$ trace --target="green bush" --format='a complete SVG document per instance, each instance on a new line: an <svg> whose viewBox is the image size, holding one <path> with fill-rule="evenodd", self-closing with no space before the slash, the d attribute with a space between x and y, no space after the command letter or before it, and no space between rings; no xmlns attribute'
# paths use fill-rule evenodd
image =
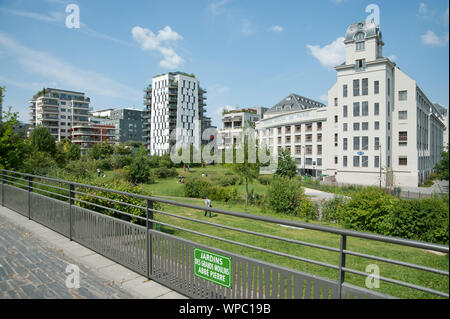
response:
<svg viewBox="0 0 450 319"><path fill-rule="evenodd" d="M110 157L110 162L113 169L120 169L130 165L133 159L134 158L130 155L119 155L115 154Z"/></svg>
<svg viewBox="0 0 450 319"><path fill-rule="evenodd" d="M185 185L185 197L200 198L204 198L207 196L209 196L212 186L210 182L204 179L193 178L191 179L186 180Z"/></svg>
<svg viewBox="0 0 450 319"><path fill-rule="evenodd" d="M322 205L322 220L325 221L330 222L341 223L345 208L346 202L347 202L343 196L337 195L331 199L323 202Z"/></svg>
<svg viewBox="0 0 450 319"><path fill-rule="evenodd" d="M154 183L155 179L150 169L150 167L148 163L148 160L146 156L138 156L133 158L132 162L129 167L129 174L130 182L135 183Z"/></svg>
<svg viewBox="0 0 450 319"><path fill-rule="evenodd" d="M392 213L399 201L399 199L393 196L385 194L383 190L375 187L368 187L356 193L354 193L352 197L345 206L342 216L342 224L344 227L354 229L360 231L378 232L379 230L380 223L383 219L385 215Z"/></svg>
<svg viewBox="0 0 450 319"><path fill-rule="evenodd" d="M163 178L174 177L178 176L177 170L174 168L160 167L154 170L156 178Z"/></svg>
<svg viewBox="0 0 450 319"><path fill-rule="evenodd" d="M267 201L269 206L274 212L282 214L295 215L299 214L299 209L304 198L304 191L300 184L298 180L294 179L290 179L285 177L278 177L274 178L267 190Z"/></svg>
<svg viewBox="0 0 450 319"><path fill-rule="evenodd" d="M105 158L105 159L96 160L95 162L95 166L103 171L107 171L112 169L113 167L109 158Z"/></svg>
<svg viewBox="0 0 450 319"><path fill-rule="evenodd" d="M300 205L298 209L297 216L301 217L307 220L307 221L312 220L318 220L319 218L319 205L315 202L305 197L303 197L300 202Z"/></svg>
<svg viewBox="0 0 450 319"><path fill-rule="evenodd" d="M51 170L53 168L57 166L55 161L49 153L38 151L32 154L32 156L28 157L24 162L24 169L25 173L44 176L48 174Z"/></svg>
<svg viewBox="0 0 450 319"><path fill-rule="evenodd" d="M218 183L222 186L224 187L229 186L233 186L239 183L240 181L240 177L236 175L224 175L226 176L222 176L218 179Z"/></svg>
<svg viewBox="0 0 450 319"><path fill-rule="evenodd" d="M436 197L432 198L405 200L399 200L391 213L386 215L379 225L379 232L384 235L394 236L404 238L428 242L437 243L448 245L449 241L449 204L448 197Z"/></svg>
<svg viewBox="0 0 450 319"><path fill-rule="evenodd" d="M260 175L257 180L261 183L259 184L265 185L269 185L272 181L272 176L270 175Z"/></svg>
<svg viewBox="0 0 450 319"><path fill-rule="evenodd" d="M236 188L232 187L212 187L209 192L208 198L212 200L221 201L225 202L234 201L239 199L239 193Z"/></svg>

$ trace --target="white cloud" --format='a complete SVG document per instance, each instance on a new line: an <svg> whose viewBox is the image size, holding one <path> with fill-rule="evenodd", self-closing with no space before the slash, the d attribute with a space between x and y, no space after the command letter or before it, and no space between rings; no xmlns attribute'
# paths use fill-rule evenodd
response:
<svg viewBox="0 0 450 319"><path fill-rule="evenodd" d="M235 107L230 105L226 105L226 106L221 107L215 111L216 115L220 115L221 116L223 111L225 110L229 111L234 110L237 108Z"/></svg>
<svg viewBox="0 0 450 319"><path fill-rule="evenodd" d="M4 8L2 7L0 10L16 16L19 16L29 18L40 21L52 23L61 22L65 21L64 20L64 13L55 11L48 14L44 14L33 12L20 10Z"/></svg>
<svg viewBox="0 0 450 319"><path fill-rule="evenodd" d="M166 68L171 69L175 69L185 61L170 47L170 44L183 39L183 37L176 32L172 30L170 26L166 26L166 27L158 31L157 36L150 30L138 26L134 26L132 30L132 35L134 40L140 45L141 49L149 51L156 51L162 54L164 59L160 62L160 66Z"/></svg>
<svg viewBox="0 0 450 319"><path fill-rule="evenodd" d="M424 3L420 3L419 6L419 16L426 17L428 13L428 8L426 4Z"/></svg>
<svg viewBox="0 0 450 319"><path fill-rule="evenodd" d="M113 80L107 76L97 73L91 70L84 70L48 53L31 49L21 44L4 33L0 32L0 45L10 57L10 62L15 62L21 66L24 71L36 74L49 81L55 82L72 90L80 91L84 91L88 94L104 96L115 98L121 98L134 101L141 95L140 91L122 84Z"/></svg>
<svg viewBox="0 0 450 319"><path fill-rule="evenodd" d="M241 30L243 34L247 36L251 36L255 32L255 28L252 23L249 19L243 19L242 24L242 26Z"/></svg>
<svg viewBox="0 0 450 319"><path fill-rule="evenodd" d="M213 2L209 7L211 14L214 16L221 14L224 10L223 7L231 1L229 0L220 0L222 1Z"/></svg>
<svg viewBox="0 0 450 319"><path fill-rule="evenodd" d="M271 29L271 31L276 32L281 32L285 29L283 27L276 25L277 26L272 26Z"/></svg>
<svg viewBox="0 0 450 319"><path fill-rule="evenodd" d="M318 45L307 45L307 47L311 53L324 67L328 68L332 68L340 64L345 61L345 52L344 37L340 37L331 43L322 47Z"/></svg>
<svg viewBox="0 0 450 319"><path fill-rule="evenodd" d="M448 32L444 35L441 37L437 36L433 31L429 30L428 29L427 33L421 36L422 43L426 45L433 46L440 46L444 45L448 42L449 38L449 36Z"/></svg>
<svg viewBox="0 0 450 319"><path fill-rule="evenodd" d="M395 62L396 60L397 62L398 58L397 56L393 54L393 55L388 56L388 59Z"/></svg>

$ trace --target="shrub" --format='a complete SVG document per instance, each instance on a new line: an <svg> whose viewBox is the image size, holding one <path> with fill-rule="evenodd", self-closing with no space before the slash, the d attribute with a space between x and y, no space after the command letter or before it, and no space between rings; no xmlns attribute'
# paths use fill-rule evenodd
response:
<svg viewBox="0 0 450 319"><path fill-rule="evenodd" d="M46 175L50 172L52 168L56 167L56 163L54 159L53 159L51 155L45 152L38 151L34 153L24 161L24 172L35 175Z"/></svg>
<svg viewBox="0 0 450 319"><path fill-rule="evenodd" d="M398 205L399 199L390 195L386 195L383 191L375 187L368 187L361 191L354 194L345 207L342 217L342 222L343 226L349 228L361 231L377 232L379 230L379 226L385 215L392 213L396 205Z"/></svg>
<svg viewBox="0 0 450 319"><path fill-rule="evenodd" d="M264 185L268 185L270 184L272 180L272 176L270 175L260 175L258 178L258 182L259 180L260 184Z"/></svg>
<svg viewBox="0 0 450 319"><path fill-rule="evenodd" d="M175 168L160 167L155 170L154 169L155 175L156 177L161 178L176 177L178 174Z"/></svg>
<svg viewBox="0 0 450 319"><path fill-rule="evenodd" d="M188 179L185 183L185 196L187 197L198 198L204 198L209 195L210 191L212 187L211 183L209 181L202 179L194 178L192 179Z"/></svg>
<svg viewBox="0 0 450 319"><path fill-rule="evenodd" d="M336 195L331 199L323 202L322 205L322 220L325 221L330 222L341 223L345 208L346 202L347 202L343 196Z"/></svg>
<svg viewBox="0 0 450 319"><path fill-rule="evenodd" d="M154 177L150 169L147 158L146 156L138 156L133 158L132 162L129 167L129 174L130 182L135 183L154 183Z"/></svg>
<svg viewBox="0 0 450 319"><path fill-rule="evenodd" d="M112 156L111 155L110 162L113 169L121 169L125 167L130 165L133 159L134 158L130 155L118 155L116 154Z"/></svg>
<svg viewBox="0 0 450 319"><path fill-rule="evenodd" d="M233 186L239 183L240 179L240 177L236 175L227 175L225 176L219 177L218 182L220 185L225 187L228 186Z"/></svg>
<svg viewBox="0 0 450 319"><path fill-rule="evenodd" d="M236 188L232 187L212 187L209 192L208 198L212 200L228 202L229 201L233 201L239 199L239 193Z"/></svg>
<svg viewBox="0 0 450 319"><path fill-rule="evenodd" d="M304 191L300 184L298 180L294 179L290 179L283 177L277 177L279 178L274 178L267 190L267 199L269 207L275 212L278 213L291 215L295 215L299 212L299 208L304 197Z"/></svg>
<svg viewBox="0 0 450 319"><path fill-rule="evenodd" d="M297 216L304 218L308 221L309 220L318 220L319 218L319 205L315 202L305 197L303 197L300 202L300 206L298 208Z"/></svg>
<svg viewBox="0 0 450 319"><path fill-rule="evenodd" d="M96 167L101 169L103 171L107 171L112 169L112 165L110 159L108 158L109 159L104 159L96 160L95 163Z"/></svg>

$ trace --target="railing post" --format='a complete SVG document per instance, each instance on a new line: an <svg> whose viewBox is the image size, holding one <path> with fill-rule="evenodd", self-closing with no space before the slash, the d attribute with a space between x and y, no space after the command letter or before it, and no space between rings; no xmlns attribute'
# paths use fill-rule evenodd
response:
<svg viewBox="0 0 450 319"><path fill-rule="evenodd" d="M346 242L347 238L346 235L342 234L340 240L340 247L339 268L339 275L338 282L339 286L338 287L339 291L338 293L339 299L343 299L342 292L342 286L345 280L345 271L342 269L345 267L346 257L344 250L346 250Z"/></svg>
<svg viewBox="0 0 450 319"><path fill-rule="evenodd" d="M73 184L69 184L69 225L69 237L70 241L72 241L72 237L73 221L73 207L72 207L74 204L74 190L75 188Z"/></svg>
<svg viewBox="0 0 450 319"><path fill-rule="evenodd" d="M28 176L28 217L30 221L31 219L31 194L33 187L33 180L32 176Z"/></svg>
<svg viewBox="0 0 450 319"><path fill-rule="evenodd" d="M152 237L150 233L150 229L153 229L153 222L150 222L150 219L153 220L153 201L152 201L148 199L147 201L146 220L146 240L147 268L147 278L149 278L149 280L152 273Z"/></svg>
<svg viewBox="0 0 450 319"><path fill-rule="evenodd" d="M2 169L1 177L2 191L2 196L1 205L4 206L4 186L5 182L4 184L5 178L5 173Z"/></svg>

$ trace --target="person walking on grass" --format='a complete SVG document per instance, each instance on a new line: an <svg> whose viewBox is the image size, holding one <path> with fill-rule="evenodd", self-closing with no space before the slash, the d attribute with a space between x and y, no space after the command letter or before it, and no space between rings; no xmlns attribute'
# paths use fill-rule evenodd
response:
<svg viewBox="0 0 450 319"><path fill-rule="evenodd" d="M100 177L101 172L100 168L97 168L98 177Z"/></svg>
<svg viewBox="0 0 450 319"><path fill-rule="evenodd" d="M205 206L209 208L211 208L212 207L211 202L212 201L207 198L209 197L206 197L205 202ZM206 209L205 211L205 215L204 213L205 218L207 216L207 212L208 212ZM209 211L209 216L210 218L211 216L211 211Z"/></svg>

